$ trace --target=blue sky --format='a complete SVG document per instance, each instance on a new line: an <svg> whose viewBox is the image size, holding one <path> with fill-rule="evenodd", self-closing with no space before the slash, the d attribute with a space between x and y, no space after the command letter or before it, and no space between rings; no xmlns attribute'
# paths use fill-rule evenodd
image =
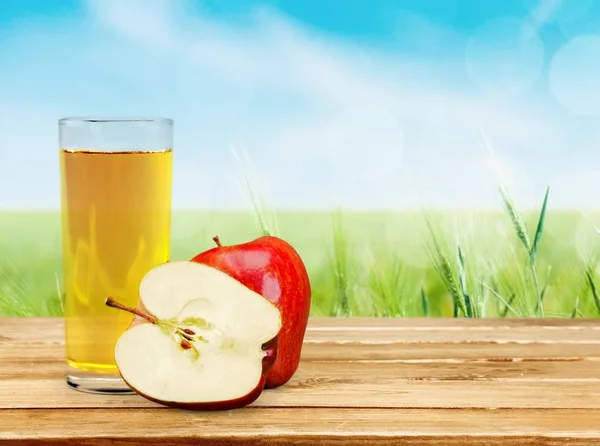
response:
<svg viewBox="0 0 600 446"><path fill-rule="evenodd" d="M56 120L69 115L167 116L175 119L175 208L239 208L247 206L233 149L248 155L269 205L282 208L323 209L332 208L499 207L495 184L498 174L509 184L523 207L540 203L546 184L552 187L551 206L557 208L598 208L600 189L600 2L589 0L359 0L295 1L195 0L1 0L0 19L0 208L59 208ZM483 134L496 154L491 163Z"/></svg>

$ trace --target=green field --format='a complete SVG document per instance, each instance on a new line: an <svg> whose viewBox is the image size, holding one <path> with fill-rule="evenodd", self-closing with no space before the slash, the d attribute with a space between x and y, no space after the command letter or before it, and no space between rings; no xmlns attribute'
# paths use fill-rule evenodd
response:
<svg viewBox="0 0 600 446"><path fill-rule="evenodd" d="M530 316L571 317L600 317L600 301L595 289L597 266L596 254L600 245L600 236L594 224L600 222L599 212L584 216L575 212L547 212L539 237L535 237L540 210L524 215L519 237L516 222L520 217L509 212L381 212L275 213L276 226L269 229L295 246L307 265L313 290L312 315L395 316L523 317ZM55 276L61 277L60 250L60 215L52 212L0 212L0 315L60 315L60 307ZM251 212L174 212L172 260L188 259L213 245L212 237L218 234L224 244L240 243L260 236L262 231ZM534 256L525 249L526 243L536 246Z"/></svg>

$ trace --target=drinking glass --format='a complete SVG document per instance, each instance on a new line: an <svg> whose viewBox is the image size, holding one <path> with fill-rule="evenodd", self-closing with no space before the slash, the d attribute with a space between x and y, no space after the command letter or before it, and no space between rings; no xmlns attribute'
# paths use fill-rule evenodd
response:
<svg viewBox="0 0 600 446"><path fill-rule="evenodd" d="M74 389L96 393L131 393L130 389L120 377L114 359L115 343L132 321L133 315L104 305L106 298L111 297L129 306L138 306L140 280L150 269L169 260L170 249L172 173L173 151L173 122L169 119L115 119L65 118L59 120L59 126L63 277L62 298L64 315L67 370L66 382Z"/></svg>

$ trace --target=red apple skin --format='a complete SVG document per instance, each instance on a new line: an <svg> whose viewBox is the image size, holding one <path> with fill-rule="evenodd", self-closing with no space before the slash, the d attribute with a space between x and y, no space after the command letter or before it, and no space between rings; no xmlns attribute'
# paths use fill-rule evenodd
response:
<svg viewBox="0 0 600 446"><path fill-rule="evenodd" d="M298 253L289 243L275 236L263 236L249 242L230 246L221 245L216 236L215 241L219 246L203 252L195 256L192 261L208 265L227 273L247 287L261 295L278 307L282 317L282 328L279 334L277 354L274 364L267 374L265 388L276 388L288 382L295 373L298 367L311 306L311 286L306 268Z"/></svg>

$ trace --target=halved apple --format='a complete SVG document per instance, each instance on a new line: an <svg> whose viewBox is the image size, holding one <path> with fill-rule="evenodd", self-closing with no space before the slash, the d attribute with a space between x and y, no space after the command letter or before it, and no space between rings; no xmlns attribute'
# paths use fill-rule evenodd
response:
<svg viewBox="0 0 600 446"><path fill-rule="evenodd" d="M115 360L122 379L138 394L154 402L175 407L206 410L231 409L248 405L259 397L264 387L266 373L275 361L277 353L277 339L282 323L280 311L264 297L248 288L227 274L207 265L186 261L178 261L158 265L145 275L140 284L140 304L138 309L127 308L109 297L105 304L137 314L144 322L139 323L139 317L120 337L115 348Z"/></svg>

